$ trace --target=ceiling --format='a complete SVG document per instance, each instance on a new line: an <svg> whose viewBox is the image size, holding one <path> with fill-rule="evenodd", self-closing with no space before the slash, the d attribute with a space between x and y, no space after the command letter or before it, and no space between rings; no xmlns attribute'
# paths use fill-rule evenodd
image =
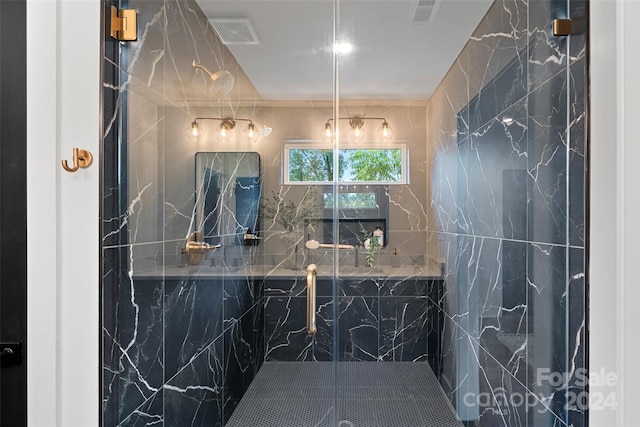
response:
<svg viewBox="0 0 640 427"><path fill-rule="evenodd" d="M352 43L353 52L339 56L339 92L342 100L426 100L433 93L491 4L492 0L340 0L339 6L338 40ZM259 44L227 46L264 100L330 100L332 96L333 8L335 3L330 0L196 0L208 19L225 18L247 18L255 31ZM415 24L414 20L422 11L434 11L428 23Z"/></svg>

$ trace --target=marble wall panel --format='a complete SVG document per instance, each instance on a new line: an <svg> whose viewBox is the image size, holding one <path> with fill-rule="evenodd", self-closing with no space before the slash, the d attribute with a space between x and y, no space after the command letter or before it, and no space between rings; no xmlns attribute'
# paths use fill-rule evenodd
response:
<svg viewBox="0 0 640 427"><path fill-rule="evenodd" d="M585 218L587 186L586 187L588 173L586 159L587 151L587 136L588 130L587 126L586 95L588 91L587 84L586 63L587 59L583 57L575 61L570 67L569 94L569 169L568 173L569 185L568 197L569 241L571 246L585 246Z"/></svg>
<svg viewBox="0 0 640 427"><path fill-rule="evenodd" d="M223 280L217 280L186 279L187 280L166 280L165 285L165 312L164 316L165 326L164 336L165 342L165 377L170 378L180 369L189 363L215 339L222 334L223 326Z"/></svg>
<svg viewBox="0 0 640 427"><path fill-rule="evenodd" d="M128 281L124 280L120 282L118 309L119 328L118 336L114 337L116 344L121 350L118 375L119 387L118 395L119 401L118 413L122 416L131 413L140 404L149 398L162 387L164 358L163 353L163 281Z"/></svg>
<svg viewBox="0 0 640 427"><path fill-rule="evenodd" d="M568 16L569 10L569 1L549 0L547 1L538 1L534 6L529 8L528 40L529 48L528 66L529 70L529 88L535 89L555 75L566 71L568 64L568 51L569 37L557 37L553 35L551 22L556 18L564 18Z"/></svg>
<svg viewBox="0 0 640 427"><path fill-rule="evenodd" d="M123 125L121 120L122 114L122 105L126 103L126 91L121 90L120 83L120 69L106 57L103 62L103 70L102 97L103 101L102 150L101 160L103 165L101 203L101 242L104 247L127 243L126 225L124 221L126 212L125 208L128 204L128 195L126 187L120 187L121 180L126 181L126 167L120 168L122 161L126 162L126 151L119 136ZM111 42L105 42L105 50L114 49Z"/></svg>
<svg viewBox="0 0 640 427"><path fill-rule="evenodd" d="M567 164L568 131L567 126L567 85L566 73L559 73L529 94L529 128L527 149L528 161L528 232L527 239L534 242L562 244L566 242L567 196L567 179L568 175Z"/></svg>
<svg viewBox="0 0 640 427"><path fill-rule="evenodd" d="M568 346L567 350L569 367L568 391L571 400L567 408L567 416L569 423L575 427L582 427L588 425L587 415L588 411L584 398L588 390L585 378L587 371L587 333L586 304L585 251L580 248L570 248L569 253L569 278L568 292L566 296L569 316L567 336ZM607 397L603 395L603 402Z"/></svg>
<svg viewBox="0 0 640 427"><path fill-rule="evenodd" d="M443 280L418 277L354 277L348 278L342 277L337 284L339 289L337 315L338 335L336 339L338 347L338 359L344 361L428 361L438 366L443 322L439 309L434 307L442 301ZM301 279L295 283L287 279L269 278L265 280L266 295L264 307L265 325L264 333L266 361L333 361L334 326L333 299L329 279L318 280L316 319L317 334L310 338L306 331L306 296Z"/></svg>
<svg viewBox="0 0 640 427"><path fill-rule="evenodd" d="M395 297L397 298L384 298L380 300L379 313L379 352L378 359L392 361L422 361L427 360L428 354L427 343L429 319L429 299Z"/></svg>
<svg viewBox="0 0 640 427"><path fill-rule="evenodd" d="M164 394L162 389L157 392L123 421L118 425L129 427L141 427L158 426L163 427L164 425L163 398Z"/></svg>
<svg viewBox="0 0 640 427"><path fill-rule="evenodd" d="M222 336L215 341L192 362L181 370L164 385L164 416L166 425L181 425L186 423L190 425L203 425L222 426L224 401L224 363L221 357L223 350Z"/></svg>
<svg viewBox="0 0 640 427"><path fill-rule="evenodd" d="M223 425L225 402L237 402L246 388L248 372L255 372L264 357L262 292L248 275L236 273L251 263L253 252L243 247L231 248L218 255L219 274L202 277L200 267L187 267L182 252L185 238L194 230L194 153L203 147L184 149L189 141L184 131L192 120L190 100L209 105L235 108L228 98L220 99L203 95L208 77L192 68L194 59L210 69L225 68L236 74L235 87L255 95L255 90L225 46L221 44L200 8L192 0L131 0L128 5L138 11L139 38L123 45L105 36L103 68L103 167L102 210L103 280L103 425L181 425L192 422L196 425ZM183 198L176 197L167 182L182 180L189 183ZM225 392L224 382L235 385ZM114 1L104 0L106 10ZM207 258L209 265L217 260Z"/></svg>
<svg viewBox="0 0 640 427"><path fill-rule="evenodd" d="M571 393L585 391L576 370L585 367L585 286L583 245L588 241L585 226L585 202L587 195L588 116L586 106L588 60L586 50L587 2L546 0L525 2L509 0L495 2L461 53L462 71L452 68L428 104L428 142L434 155L431 182L433 196L431 204L437 218L439 251L444 273L442 303L434 306L443 310L442 357L439 378L462 419L482 426L505 425L584 425L587 419L583 408L564 409ZM552 36L551 20L570 16L578 31L571 38ZM461 75L465 76L469 98L452 111L444 111L446 96L461 86ZM538 377L540 368L570 377L568 385L555 388ZM463 405L464 393L480 394L502 387L485 405ZM457 123L456 145L446 142L454 119ZM526 405L513 405L512 397L530 399L533 410L526 411ZM499 395L507 404L496 400Z"/></svg>
<svg viewBox="0 0 640 427"><path fill-rule="evenodd" d="M495 118L473 132L470 141L468 164L469 183L467 189L467 201L468 218L473 236L504 237L521 240L526 239L526 176L527 118L526 103L521 101L504 111L501 117Z"/></svg>

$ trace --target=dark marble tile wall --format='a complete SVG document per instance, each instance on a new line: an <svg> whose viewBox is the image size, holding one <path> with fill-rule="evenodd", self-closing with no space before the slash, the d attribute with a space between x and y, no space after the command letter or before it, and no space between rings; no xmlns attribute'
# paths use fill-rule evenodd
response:
<svg viewBox="0 0 640 427"><path fill-rule="evenodd" d="M440 316L441 310L434 306L441 300L443 281L423 277L383 278L344 278L339 278L337 352L340 361L427 361L438 371L442 320ZM317 335L310 337L306 331L306 282L303 277L288 279L266 278L264 284L265 293L264 314L265 357L267 361L333 361L333 316L332 279L317 279Z"/></svg>
<svg viewBox="0 0 640 427"><path fill-rule="evenodd" d="M432 98L428 108L428 143L435 153L432 168L432 208L439 228L435 233L445 267L444 290L441 302L434 307L443 309L442 345L440 379L462 421L482 426L585 426L588 411L573 399L585 390L581 375L586 367L585 286L586 215L588 150L586 98L588 60L585 33L562 38L551 35L552 19L567 17L587 23L588 4L584 1L529 0L496 0ZM566 384L558 384L548 378L549 372L567 377Z"/></svg>
<svg viewBox="0 0 640 427"><path fill-rule="evenodd" d="M263 359L263 319L261 297L253 289L247 290L246 279L220 278L215 279L191 278L180 279L134 278L133 283L125 276L108 282L118 287L117 301L105 301L116 307L116 316L110 325L105 324L104 336L105 352L104 425L116 425L128 418L124 425L136 425L142 413L149 415L159 405L161 415L163 404L167 425L178 425L169 420L200 420L196 424L210 420L213 425L221 425L230 415L256 373ZM110 249L110 259L127 252L125 248ZM246 308L238 309L239 301L246 303ZM247 293L244 299L237 295Z"/></svg>
<svg viewBox="0 0 640 427"><path fill-rule="evenodd" d="M128 0L128 6L138 10L139 37L137 41L119 44L106 33L103 40L103 117L101 226L102 236L102 351L103 357L102 386L102 426L223 425L242 396L264 358L262 294L251 277L242 273L251 263L251 251L242 247L229 248L219 261L219 274L201 277L196 268L177 268L181 255L178 249L190 231L188 218L180 229L171 226L175 216L184 217L193 210L194 195L190 195L191 207L184 211L166 190L165 178L172 155L168 148L186 138L176 139L166 130L167 111L178 111L188 124L192 108L181 82L188 80L194 58L212 68L212 64L233 68L232 57L219 41L198 6L192 0ZM109 7L120 2L104 0L105 17L109 16ZM223 268L232 261L235 267L233 275ZM193 173L183 177L193 183Z"/></svg>

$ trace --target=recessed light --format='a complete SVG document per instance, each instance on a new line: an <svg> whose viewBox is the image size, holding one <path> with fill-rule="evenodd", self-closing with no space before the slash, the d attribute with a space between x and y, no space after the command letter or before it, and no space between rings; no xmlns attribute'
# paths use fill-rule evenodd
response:
<svg viewBox="0 0 640 427"><path fill-rule="evenodd" d="M334 45L334 52L340 55L345 55L351 53L353 50L353 46L351 43L347 42L339 42Z"/></svg>
<svg viewBox="0 0 640 427"><path fill-rule="evenodd" d="M504 124L509 125L513 123L514 119L510 117L503 117L502 122Z"/></svg>

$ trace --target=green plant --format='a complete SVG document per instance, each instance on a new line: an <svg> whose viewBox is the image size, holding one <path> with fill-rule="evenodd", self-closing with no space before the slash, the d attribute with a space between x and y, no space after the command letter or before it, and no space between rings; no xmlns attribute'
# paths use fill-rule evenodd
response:
<svg viewBox="0 0 640 427"><path fill-rule="evenodd" d="M300 200L294 201L289 198L285 198L286 194L279 192L272 191L271 197L262 199L261 204L261 212L263 217L271 220L279 225L287 232L293 232L298 226L318 221L322 205L313 188L309 187Z"/></svg>
<svg viewBox="0 0 640 427"><path fill-rule="evenodd" d="M365 262L367 267L372 267L376 259L376 257L381 248L378 238L373 236L373 234L364 230L361 231L364 237L365 243L368 239L368 247L365 251Z"/></svg>

